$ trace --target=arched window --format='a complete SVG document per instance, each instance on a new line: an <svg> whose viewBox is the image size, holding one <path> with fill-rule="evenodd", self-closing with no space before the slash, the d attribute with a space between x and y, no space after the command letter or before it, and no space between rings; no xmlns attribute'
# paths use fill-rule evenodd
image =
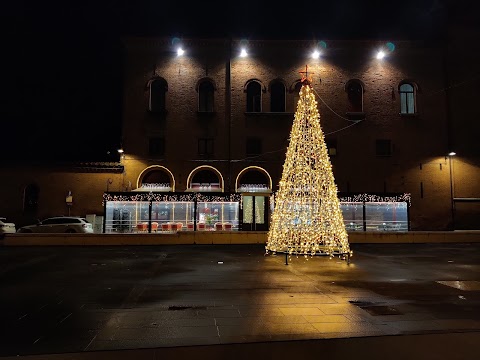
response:
<svg viewBox="0 0 480 360"><path fill-rule="evenodd" d="M137 180L137 187L136 191L175 191L175 180L173 175L169 169L165 167L158 165L153 165L144 169L140 174Z"/></svg>
<svg viewBox="0 0 480 360"><path fill-rule="evenodd" d="M187 189L195 191L215 191L224 192L224 182L223 178L221 174L217 169L212 167L208 165L204 165L198 167L192 171L189 175L187 179Z"/></svg>
<svg viewBox="0 0 480 360"><path fill-rule="evenodd" d="M168 90L168 85L166 81L162 78L155 78L149 82L149 111L153 113L160 113L165 112L166 108L166 93Z"/></svg>
<svg viewBox="0 0 480 360"><path fill-rule="evenodd" d="M399 86L400 100L401 107L400 112L402 114L415 114L415 89L413 85L409 83L404 83Z"/></svg>
<svg viewBox="0 0 480 360"><path fill-rule="evenodd" d="M284 84L280 81L276 80L271 83L270 87L271 97L271 112L285 112L286 100L286 89Z"/></svg>
<svg viewBox="0 0 480 360"><path fill-rule="evenodd" d="M249 112L261 112L261 85L259 82L255 81L250 81L247 86L246 90L247 96L247 107L246 111Z"/></svg>
<svg viewBox="0 0 480 360"><path fill-rule="evenodd" d="M348 98L348 112L355 113L363 113L363 91L364 91L362 83L358 80L349 80L346 85L346 90Z"/></svg>
<svg viewBox="0 0 480 360"><path fill-rule="evenodd" d="M198 108L199 112L214 112L214 86L212 82L208 80L203 80L200 84L198 88Z"/></svg>

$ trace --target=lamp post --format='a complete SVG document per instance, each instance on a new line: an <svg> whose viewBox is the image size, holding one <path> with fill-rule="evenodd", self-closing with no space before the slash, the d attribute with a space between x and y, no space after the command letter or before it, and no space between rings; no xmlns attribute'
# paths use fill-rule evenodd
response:
<svg viewBox="0 0 480 360"><path fill-rule="evenodd" d="M451 212L452 226L451 224L452 230L455 230L455 211L454 192L454 188L453 167L453 157L457 154L453 151L448 154L449 160L450 183L451 206Z"/></svg>

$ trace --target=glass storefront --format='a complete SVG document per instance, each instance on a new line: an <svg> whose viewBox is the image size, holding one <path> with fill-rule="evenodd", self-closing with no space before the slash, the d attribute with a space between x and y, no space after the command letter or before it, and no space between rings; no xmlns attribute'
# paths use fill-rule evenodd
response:
<svg viewBox="0 0 480 360"><path fill-rule="evenodd" d="M343 202L339 205L342 212L345 225L347 231L364 231L363 202Z"/></svg>
<svg viewBox="0 0 480 360"><path fill-rule="evenodd" d="M347 231L408 231L408 204L405 202L342 202L340 206L343 214L344 221Z"/></svg>
<svg viewBox="0 0 480 360"><path fill-rule="evenodd" d="M153 226L152 231L177 231L194 230L194 210L195 206L193 201L187 202L183 201L171 202L152 201L152 213L151 217Z"/></svg>
<svg viewBox="0 0 480 360"><path fill-rule="evenodd" d="M367 231L408 231L408 222L407 203L403 202L374 202L365 204L365 222Z"/></svg>
<svg viewBox="0 0 480 360"><path fill-rule="evenodd" d="M104 232L109 233L143 233L173 231L229 231L248 230L268 231L268 221L271 211L268 206L268 196L259 196L219 193L204 194L198 193L156 193L122 193L116 194L106 193L104 197L105 214L104 221ZM341 201L340 206L347 231L409 231L409 225L408 201Z"/></svg>
<svg viewBox="0 0 480 360"><path fill-rule="evenodd" d="M197 230L213 231L218 230L238 230L239 226L239 204L236 202L198 202L197 213Z"/></svg>
<svg viewBox="0 0 480 360"><path fill-rule="evenodd" d="M238 231L240 220L240 195L220 194L209 196L196 193L190 194L156 194L148 193L142 194L122 193L104 194L104 206L105 210L104 225L104 233L138 233L186 231Z"/></svg>
<svg viewBox="0 0 480 360"><path fill-rule="evenodd" d="M149 202L141 201L136 202L126 201L112 201L106 203L105 212L105 232L129 233L137 231L137 224L141 224L145 222L148 224Z"/></svg>

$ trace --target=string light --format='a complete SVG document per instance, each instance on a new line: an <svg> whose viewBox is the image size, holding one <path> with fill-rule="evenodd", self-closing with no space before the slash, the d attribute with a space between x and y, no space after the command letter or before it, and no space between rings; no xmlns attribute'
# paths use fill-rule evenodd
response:
<svg viewBox="0 0 480 360"><path fill-rule="evenodd" d="M152 192L146 193L132 193L134 192L126 194L118 194L104 193L103 198L102 205L109 201L122 202L148 201L165 202L176 202L180 201L187 202L192 202L196 200L198 202L239 202L241 207L242 199L241 194L233 193L234 194L212 195L208 195L197 193L182 193L178 194L166 193L156 193Z"/></svg>
<svg viewBox="0 0 480 360"><path fill-rule="evenodd" d="M320 123L320 117L314 92L305 70L303 82L291 132L281 179L279 189L275 195L275 205L266 246L266 253L282 252L288 254L311 256L318 255L338 256L349 259L352 254L348 241L348 235L345 228L336 186L328 153Z"/></svg>

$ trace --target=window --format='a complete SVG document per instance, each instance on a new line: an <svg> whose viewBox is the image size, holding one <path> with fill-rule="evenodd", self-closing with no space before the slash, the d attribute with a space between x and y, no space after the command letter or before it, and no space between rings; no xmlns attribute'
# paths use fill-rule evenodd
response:
<svg viewBox="0 0 480 360"><path fill-rule="evenodd" d="M271 83L270 89L271 95L271 112L285 112L286 100L286 90L285 86L281 81L277 80L276 80Z"/></svg>
<svg viewBox="0 0 480 360"><path fill-rule="evenodd" d="M362 83L358 80L351 80L346 83L346 88L348 99L348 112L353 113L363 113L363 91L364 91Z"/></svg>
<svg viewBox="0 0 480 360"><path fill-rule="evenodd" d="M325 140L328 154L331 157L333 157L337 155L337 140L335 139L327 139Z"/></svg>
<svg viewBox="0 0 480 360"><path fill-rule="evenodd" d="M212 82L208 80L203 80L200 84L198 88L198 108L199 112L214 112L214 86Z"/></svg>
<svg viewBox="0 0 480 360"><path fill-rule="evenodd" d="M260 155L262 152L262 142L260 138L250 137L246 139L246 155L249 156L256 155Z"/></svg>
<svg viewBox="0 0 480 360"><path fill-rule="evenodd" d="M165 112L166 108L165 97L166 99L166 92L168 88L167 82L162 78L157 78L150 81L149 86L149 111L153 113L160 113Z"/></svg>
<svg viewBox="0 0 480 360"><path fill-rule="evenodd" d="M259 82L255 81L250 81L252 82L249 82L246 89L247 97L247 112L261 112L261 86Z"/></svg>
<svg viewBox="0 0 480 360"><path fill-rule="evenodd" d="M50 225L59 223L57 221L57 219L47 219L43 221L42 220L42 225Z"/></svg>
<svg viewBox="0 0 480 360"><path fill-rule="evenodd" d="M403 114L414 114L415 112L415 90L413 85L409 83L404 83L399 86L400 97L401 109L400 113Z"/></svg>
<svg viewBox="0 0 480 360"><path fill-rule="evenodd" d="M213 139L209 138L202 138L198 139L198 154L201 156L209 156L213 155L213 147L214 143Z"/></svg>
<svg viewBox="0 0 480 360"><path fill-rule="evenodd" d="M150 138L149 141L149 155L156 156L163 156L165 151L165 143L164 138Z"/></svg>
<svg viewBox="0 0 480 360"><path fill-rule="evenodd" d="M377 139L376 142L376 156L391 156L392 154L392 149L391 140L387 139Z"/></svg>

